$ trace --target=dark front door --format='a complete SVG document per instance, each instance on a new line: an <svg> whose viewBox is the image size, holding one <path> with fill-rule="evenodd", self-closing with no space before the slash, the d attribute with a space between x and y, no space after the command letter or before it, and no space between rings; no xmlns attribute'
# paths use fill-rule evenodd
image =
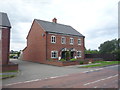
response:
<svg viewBox="0 0 120 90"><path fill-rule="evenodd" d="M65 59L65 51L63 51L61 55L61 58L64 59Z"/></svg>
<svg viewBox="0 0 120 90"><path fill-rule="evenodd" d="M71 59L74 58L74 52L71 52Z"/></svg>

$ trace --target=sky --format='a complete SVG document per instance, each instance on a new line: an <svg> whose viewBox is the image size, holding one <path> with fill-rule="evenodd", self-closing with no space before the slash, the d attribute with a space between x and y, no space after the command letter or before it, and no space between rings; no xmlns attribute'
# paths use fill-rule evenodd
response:
<svg viewBox="0 0 120 90"><path fill-rule="evenodd" d="M119 0L0 0L0 12L4 12L7 13L12 26L11 30L10 49L11 50L17 51L22 50L26 47L26 38L29 31L32 23L34 19L38 19L42 20L49 21L51 22L54 17L56 17L58 23L72 26L75 29L81 33L85 36L85 45L86 49L90 49L94 50L99 48L100 44L108 40L112 40L113 39L118 38L118 4Z"/></svg>

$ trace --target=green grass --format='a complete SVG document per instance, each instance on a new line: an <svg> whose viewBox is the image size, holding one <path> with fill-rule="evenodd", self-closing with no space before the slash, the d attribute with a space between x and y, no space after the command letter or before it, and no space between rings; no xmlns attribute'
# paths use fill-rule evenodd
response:
<svg viewBox="0 0 120 90"><path fill-rule="evenodd" d="M13 77L16 75L0 75L0 77L4 78Z"/></svg>
<svg viewBox="0 0 120 90"><path fill-rule="evenodd" d="M14 72L18 72L16 69L15 71L11 71L1 72L0 73L7 73Z"/></svg>
<svg viewBox="0 0 120 90"><path fill-rule="evenodd" d="M81 66L82 67L86 68L93 67L101 67L110 65L119 64L120 64L120 61L97 61L93 63L100 63L98 64L93 65Z"/></svg>
<svg viewBox="0 0 120 90"><path fill-rule="evenodd" d="M78 59L72 58L74 59L70 59L70 61L76 61Z"/></svg>
<svg viewBox="0 0 120 90"><path fill-rule="evenodd" d="M13 75L0 75L0 77L4 78L13 77L17 75L15 74L11 74ZM16 73L20 71L15 70L17 71L12 71L0 72L1 73Z"/></svg>

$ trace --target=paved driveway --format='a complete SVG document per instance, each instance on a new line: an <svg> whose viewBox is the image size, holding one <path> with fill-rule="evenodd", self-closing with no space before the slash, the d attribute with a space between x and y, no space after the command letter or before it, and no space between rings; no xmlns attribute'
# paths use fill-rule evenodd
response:
<svg viewBox="0 0 120 90"><path fill-rule="evenodd" d="M77 73L89 70L91 69L85 68L79 68L75 66L68 66L60 67L56 66L48 65L37 63L30 62L19 60L11 60L12 62L20 64L19 65L19 69L20 71L16 77L5 79L3 81L3 85L13 83L28 81L38 79L42 79L51 77L64 75L69 74Z"/></svg>

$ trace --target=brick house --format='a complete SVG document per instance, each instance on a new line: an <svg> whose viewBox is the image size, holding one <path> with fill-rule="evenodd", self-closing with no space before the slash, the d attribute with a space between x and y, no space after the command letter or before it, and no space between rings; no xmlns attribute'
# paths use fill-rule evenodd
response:
<svg viewBox="0 0 120 90"><path fill-rule="evenodd" d="M15 64L9 61L9 54L10 40L10 32L11 26L10 22L6 13L0 12L0 65L2 65L2 69L1 70L5 71L9 71L18 70L18 64Z"/></svg>
<svg viewBox="0 0 120 90"><path fill-rule="evenodd" d="M71 59L84 59L84 36L80 33L70 26L68 25L59 24L58 25L56 17L51 22L35 19L33 22L30 30L27 37L27 46L23 51L23 60L31 61L36 62L42 63L46 63L51 60L54 61L58 61L62 59L65 59L69 61Z"/></svg>

